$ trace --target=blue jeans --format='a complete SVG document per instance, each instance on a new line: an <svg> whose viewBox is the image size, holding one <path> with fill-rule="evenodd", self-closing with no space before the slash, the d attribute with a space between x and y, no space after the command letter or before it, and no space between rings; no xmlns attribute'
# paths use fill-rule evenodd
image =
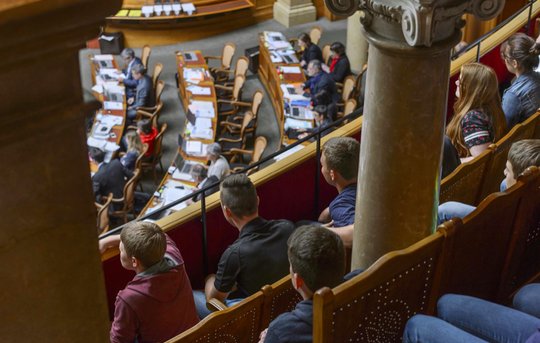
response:
<svg viewBox="0 0 540 343"><path fill-rule="evenodd" d="M540 319L540 283L533 283L522 287L514 297L513 302L513 307L518 310L536 317Z"/></svg>
<svg viewBox="0 0 540 343"><path fill-rule="evenodd" d="M204 291L198 290L194 290L193 293L194 300L197 313L200 319L202 320L212 312L207 308L206 303L206 297ZM235 299L225 299L225 304L229 307L233 306L243 300L243 298L237 298Z"/></svg>
<svg viewBox="0 0 540 343"><path fill-rule="evenodd" d="M480 342L521 343L535 333L540 325L540 319L516 310L476 298L460 295L449 294L442 297L438 303L438 314L441 319L419 315L415 316L408 322L403 336L404 342L435 343L444 342L448 343L455 342Z"/></svg>
<svg viewBox="0 0 540 343"><path fill-rule="evenodd" d="M463 218L469 214L477 208L463 203L451 201L450 202L446 202L438 206L438 225L439 225L451 219L456 217Z"/></svg>

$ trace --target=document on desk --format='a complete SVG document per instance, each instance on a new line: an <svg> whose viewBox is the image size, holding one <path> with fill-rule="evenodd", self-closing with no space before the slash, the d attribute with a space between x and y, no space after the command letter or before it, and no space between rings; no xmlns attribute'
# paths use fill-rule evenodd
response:
<svg viewBox="0 0 540 343"><path fill-rule="evenodd" d="M299 61L294 50L290 49L286 49L288 50L279 50L278 53L283 61L287 63L299 63Z"/></svg>
<svg viewBox="0 0 540 343"><path fill-rule="evenodd" d="M97 93L102 94L104 90L102 85L98 84L97 84L92 87L92 91L96 92Z"/></svg>
<svg viewBox="0 0 540 343"><path fill-rule="evenodd" d="M311 121L301 120L291 118L287 117L285 121L284 126L286 128L302 129L306 129L313 128L313 125Z"/></svg>
<svg viewBox="0 0 540 343"><path fill-rule="evenodd" d="M283 61L282 57L278 53L274 51L270 51L270 56L272 64L273 63L282 63Z"/></svg>
<svg viewBox="0 0 540 343"><path fill-rule="evenodd" d="M104 85L105 90L110 93L125 94L125 87L119 85L115 83L109 82Z"/></svg>
<svg viewBox="0 0 540 343"><path fill-rule="evenodd" d="M98 116L100 117L96 116L96 119L100 121L100 123L111 127L114 126L122 125L124 120L123 117L114 115L100 115Z"/></svg>
<svg viewBox="0 0 540 343"><path fill-rule="evenodd" d="M123 108L123 103L121 102L109 101L105 101L104 104L104 109L107 110L122 110Z"/></svg>
<svg viewBox="0 0 540 343"><path fill-rule="evenodd" d="M208 118L200 117L198 118L196 118L195 124L195 128L202 129L207 129L212 128L212 120Z"/></svg>
<svg viewBox="0 0 540 343"><path fill-rule="evenodd" d="M192 193L192 191L188 189L179 188L171 187L166 187L162 195L162 197L164 200L164 206L165 206L182 198ZM186 202L182 202L172 207L171 206L171 210L177 211L182 209L188 206L184 203Z"/></svg>
<svg viewBox="0 0 540 343"><path fill-rule="evenodd" d="M192 101L190 105L188 107L191 112L198 118L200 117L207 118L214 118L215 116L215 111L213 102L209 101Z"/></svg>
<svg viewBox="0 0 540 343"><path fill-rule="evenodd" d="M187 90L193 94L194 95L211 95L211 88L209 87L203 87L195 85L191 85L187 87Z"/></svg>
<svg viewBox="0 0 540 343"><path fill-rule="evenodd" d="M197 84L204 79L205 71L203 68L184 68L183 71L183 76L186 81L190 83Z"/></svg>
<svg viewBox="0 0 540 343"><path fill-rule="evenodd" d="M94 137L91 136L87 138L87 145L91 147L97 148L103 150L105 150L105 147L107 143L107 141L103 139L98 139Z"/></svg>
<svg viewBox="0 0 540 343"><path fill-rule="evenodd" d="M212 128L201 128L195 127L191 132L190 136L193 138L205 139L209 140L213 138L213 132Z"/></svg>
<svg viewBox="0 0 540 343"><path fill-rule="evenodd" d="M283 73L294 74L298 74L302 73L302 69L301 71L300 67L294 66L293 67L281 66L280 68L282 72Z"/></svg>
<svg viewBox="0 0 540 343"><path fill-rule="evenodd" d="M96 61L112 61L114 58L112 54L96 54L98 55L94 55L93 59Z"/></svg>
<svg viewBox="0 0 540 343"><path fill-rule="evenodd" d="M186 153L192 155L196 155L198 156L202 154L202 143L198 141L190 140L186 142Z"/></svg>
<svg viewBox="0 0 540 343"><path fill-rule="evenodd" d="M113 79L117 79L116 80L123 75L119 70L112 68L100 68L99 71L99 75L103 76L107 76Z"/></svg>

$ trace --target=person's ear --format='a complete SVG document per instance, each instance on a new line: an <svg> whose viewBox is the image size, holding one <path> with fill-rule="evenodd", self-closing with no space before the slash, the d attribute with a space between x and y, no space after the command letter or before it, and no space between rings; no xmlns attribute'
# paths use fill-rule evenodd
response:
<svg viewBox="0 0 540 343"><path fill-rule="evenodd" d="M131 258L131 263L133 268L136 269L139 265L140 267L140 261L136 258L133 256Z"/></svg>
<svg viewBox="0 0 540 343"><path fill-rule="evenodd" d="M304 284L304 281L301 276L300 276L296 273L292 273L292 276L291 276L293 287L297 290L302 288Z"/></svg>
<svg viewBox="0 0 540 343"><path fill-rule="evenodd" d="M330 169L329 172L330 177L332 181L335 181L336 175L335 171L332 169Z"/></svg>

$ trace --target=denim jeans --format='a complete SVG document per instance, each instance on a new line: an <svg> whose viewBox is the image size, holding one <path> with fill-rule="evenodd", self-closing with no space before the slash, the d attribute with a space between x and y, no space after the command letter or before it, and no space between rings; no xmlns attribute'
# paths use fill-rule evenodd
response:
<svg viewBox="0 0 540 343"><path fill-rule="evenodd" d="M469 214L477 208L472 206L462 203L450 201L451 202L446 202L438 206L438 225L439 225L451 219L456 217L463 218Z"/></svg>
<svg viewBox="0 0 540 343"><path fill-rule="evenodd" d="M194 290L193 293L194 300L197 313L200 319L202 320L212 312L207 308L206 303L206 297L204 291L198 290ZM229 307L233 306L243 300L245 300L241 298L234 299L225 299L225 304Z"/></svg>
<svg viewBox="0 0 540 343"><path fill-rule="evenodd" d="M476 298L460 295L449 294L442 297L438 303L438 314L441 319L419 315L415 316L408 322L403 336L404 342L433 343L444 342L448 343L455 342L479 342L522 343L535 333L540 325L540 319L516 310Z"/></svg>
<svg viewBox="0 0 540 343"><path fill-rule="evenodd" d="M522 287L514 297L513 302L513 307L518 310L536 317L540 319L540 283L533 283Z"/></svg>

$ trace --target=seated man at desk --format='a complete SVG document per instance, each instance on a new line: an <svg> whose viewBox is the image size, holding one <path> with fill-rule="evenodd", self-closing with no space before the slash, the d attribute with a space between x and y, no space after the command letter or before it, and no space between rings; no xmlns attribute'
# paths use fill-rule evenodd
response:
<svg viewBox="0 0 540 343"><path fill-rule="evenodd" d="M221 155L222 150L221 149L221 145L218 143L213 143L208 145L207 150L207 158L210 162L210 166L208 168L208 177L212 176L216 176L218 180L221 180L230 173L230 167L228 162L226 158Z"/></svg>
<svg viewBox="0 0 540 343"><path fill-rule="evenodd" d="M239 238L228 247L221 257L216 274L212 274L207 277L204 291L194 291L195 304L200 318L204 318L210 313L206 306L206 301L214 297L229 306L233 305L260 290L262 286L273 283L289 273L289 263L287 255L287 240L295 228L292 222L285 220L273 220L267 221L259 216L258 209L259 199L254 185L246 174L235 174L227 177L220 185L220 195L221 205L225 219L240 231Z"/></svg>
<svg viewBox="0 0 540 343"><path fill-rule="evenodd" d="M332 121L331 117L328 112L328 107L325 105L318 105L312 110L315 122L315 127L310 129L302 129L298 130L299 134L297 139L302 139L306 137L310 134L317 131L317 130L321 130L330 125ZM321 138L328 134L328 133L332 132L332 128L321 132Z"/></svg>
<svg viewBox="0 0 540 343"><path fill-rule="evenodd" d="M216 185L212 187L208 190L204 192L204 196L208 196L218 191L220 186L218 185L219 179L214 175L208 176L208 170L202 165L198 164L193 167L191 171L191 175L197 184L197 190L200 190L211 185L216 184ZM203 193L199 193L192 198L190 202L196 202L202 199Z"/></svg>
<svg viewBox="0 0 540 343"><path fill-rule="evenodd" d="M92 176L93 189L97 202L101 202L101 197L107 197L111 192L116 200L123 197L124 186L125 186L127 179L131 178L132 174L129 170L125 169L118 159L114 159L108 163L104 162L105 156L105 152L96 148L91 148L89 152L90 157L98 166L98 171ZM122 204L113 204L113 206L119 206Z"/></svg>
<svg viewBox="0 0 540 343"><path fill-rule="evenodd" d="M132 75L134 79L138 81L134 96L127 99L128 108L127 109L127 118L132 121L136 116L137 108L142 107L149 107L154 106L154 92L153 87L152 80L150 76L146 75L146 70L142 64L132 66Z"/></svg>
<svg viewBox="0 0 540 343"><path fill-rule="evenodd" d="M308 64L307 73L310 78L306 81L302 87L304 91L309 90L309 94L305 93L303 96L310 97L313 106L322 105L330 105L338 101L339 96L337 92L336 84L330 75L321 70L321 62L317 60L313 60Z"/></svg>
<svg viewBox="0 0 540 343"><path fill-rule="evenodd" d="M327 183L335 187L339 193L326 209L322 211L319 217L319 221L326 227L333 231L341 237L346 247L352 247L353 229L357 189L357 181L359 162L360 145L358 141L350 137L337 137L329 140L324 144L321 156L321 172Z"/></svg>
<svg viewBox="0 0 540 343"><path fill-rule="evenodd" d="M126 64L126 68L122 70L124 76L119 78L119 81L124 83L126 90L126 97L129 98L134 96L138 83L138 81L133 78L132 72L132 68L136 65L142 65L141 59L135 56L134 50L130 48L125 48L121 53L122 58Z"/></svg>

